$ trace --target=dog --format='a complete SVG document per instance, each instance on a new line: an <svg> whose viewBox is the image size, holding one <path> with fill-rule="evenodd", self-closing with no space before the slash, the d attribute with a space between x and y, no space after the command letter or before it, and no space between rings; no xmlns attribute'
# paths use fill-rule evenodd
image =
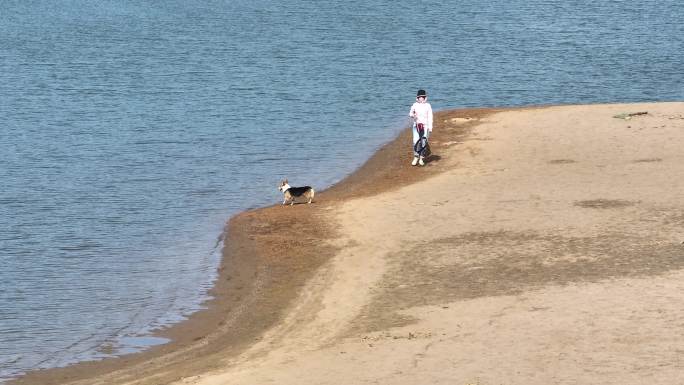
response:
<svg viewBox="0 0 684 385"><path fill-rule="evenodd" d="M295 187L289 186L287 178L280 183L278 190L282 192L284 196L283 205L289 202L291 206L296 202L294 201L301 198L308 199L308 204L310 204L314 198L315 192L311 186Z"/></svg>

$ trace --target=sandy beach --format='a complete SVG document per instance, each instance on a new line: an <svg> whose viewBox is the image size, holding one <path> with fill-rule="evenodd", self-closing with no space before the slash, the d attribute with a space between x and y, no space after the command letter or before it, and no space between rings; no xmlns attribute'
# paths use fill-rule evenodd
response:
<svg viewBox="0 0 684 385"><path fill-rule="evenodd" d="M245 212L229 220L220 277L207 309L163 333L175 342L142 353L116 359L33 373L12 384L204 384L407 384L491 385L510 384L684 384L684 103L657 103L456 110L436 113L431 158L425 167L411 167L408 130L379 150L360 170L318 196L313 205L273 206Z"/></svg>

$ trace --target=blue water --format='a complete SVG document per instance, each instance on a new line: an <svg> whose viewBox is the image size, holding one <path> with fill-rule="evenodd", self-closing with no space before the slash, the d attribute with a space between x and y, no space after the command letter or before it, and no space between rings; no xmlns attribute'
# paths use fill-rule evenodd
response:
<svg viewBox="0 0 684 385"><path fill-rule="evenodd" d="M226 219L240 210L279 202L276 184L284 176L294 183L325 188L357 168L372 152L407 124L406 115L418 87L427 89L434 109L481 106L684 100L684 3L678 0L640 1L569 1L525 0L472 2L277 0L180 1L2 0L0 10L0 381L32 369L53 367L135 351L163 341L152 336L154 330L178 321L200 308L214 279L222 245L219 240Z"/></svg>

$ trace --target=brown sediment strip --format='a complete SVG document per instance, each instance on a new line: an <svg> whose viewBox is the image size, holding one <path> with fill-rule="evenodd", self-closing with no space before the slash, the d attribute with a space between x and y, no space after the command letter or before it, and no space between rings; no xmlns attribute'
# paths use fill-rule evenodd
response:
<svg viewBox="0 0 684 385"><path fill-rule="evenodd" d="M376 194L417 182L441 172L457 164L457 160L441 158L447 147L459 144L484 117L504 110L498 109L461 109L435 113L435 131L431 138L432 156L426 167L411 167L410 130L403 130L399 136L381 148L360 168L337 184L316 195L315 204L284 207L277 205L244 212L233 217L226 227L223 257L217 281L210 294L215 298L206 304L207 309L196 313L188 320L164 330L160 335L172 339L170 343L152 348L144 352L101 361L80 363L68 367L31 372L10 384L140 384L163 384L223 367L234 357L260 339L263 332L281 320L287 308L305 283L336 251L327 241L336 238L334 225L325 220L324 213L342 201Z"/></svg>

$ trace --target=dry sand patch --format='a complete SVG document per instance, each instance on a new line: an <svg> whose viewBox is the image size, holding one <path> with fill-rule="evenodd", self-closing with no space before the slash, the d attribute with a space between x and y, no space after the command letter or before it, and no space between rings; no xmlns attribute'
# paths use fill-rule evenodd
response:
<svg viewBox="0 0 684 385"><path fill-rule="evenodd" d="M634 384L639 383L678 384L684 376L684 296L684 195L684 126L672 113L684 107L682 103L555 107L502 112L488 116L457 144L442 142L439 174L396 189L341 202L331 209L329 219L339 231L339 254L306 286L300 305L292 308L286 322L271 331L275 342L260 360L238 361L226 372L197 379L200 384L252 384L273 383L312 384L370 383L393 384ZM650 111L626 120L612 118L625 110ZM315 304L316 314L305 322L301 316Z"/></svg>

